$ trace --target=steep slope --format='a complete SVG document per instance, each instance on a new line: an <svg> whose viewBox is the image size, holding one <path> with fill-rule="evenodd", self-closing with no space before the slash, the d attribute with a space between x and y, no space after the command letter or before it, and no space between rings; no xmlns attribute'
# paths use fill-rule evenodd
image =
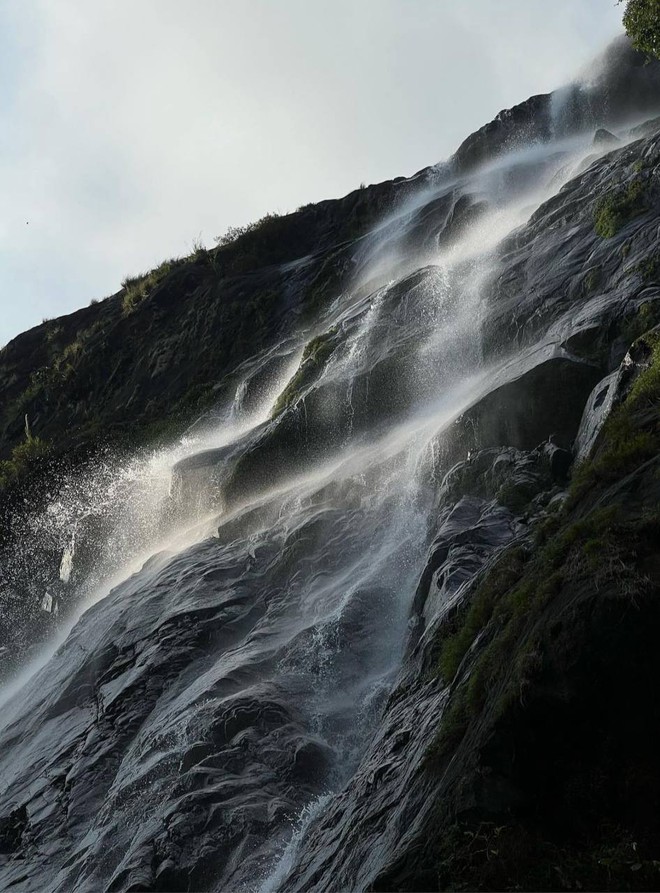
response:
<svg viewBox="0 0 660 893"><path fill-rule="evenodd" d="M301 321L312 328L326 305L355 276L355 251L346 249L390 213L442 178L466 173L525 144L544 143L607 124L634 119L656 108L660 85L660 73L622 39L610 46L587 82L532 99L503 113L464 142L446 167L429 167L412 177L364 187L339 200L303 207L291 215L268 217L236 239L211 250L198 249L188 258L168 260L151 273L128 280L120 293L65 317L49 320L16 338L0 350L0 387L4 396L0 413L0 457L7 458L23 438L26 413L33 431L58 455L82 444L128 439L131 444L159 435L167 418L174 429L236 387L242 364L297 331ZM471 220L467 207L444 201L425 209L434 219L421 221L405 248L419 253L422 238L447 239Z"/></svg>
<svg viewBox="0 0 660 893"><path fill-rule="evenodd" d="M338 279L346 263L340 245L363 233L371 223L417 184L415 180L362 189L337 202L326 202L284 217L266 219L256 231L247 233L233 243L164 264L150 274L128 281L127 287L114 296L62 318L50 320L8 343L0 353L0 384L3 396L1 447L6 457L23 436L24 416L28 415L34 434L43 438L57 454L77 443L109 438L139 429L141 439L148 438L168 418L178 422L189 420L234 387L242 363L292 334L301 320L309 322L320 300L314 289L328 286L328 280Z"/></svg>
<svg viewBox="0 0 660 893"><path fill-rule="evenodd" d="M353 783L308 833L302 864L283 889L326 889L329 881L340 890L348 882L376 890L496 889L656 889L658 881L660 779L656 755L660 718L656 692L659 577L658 564L659 335L656 329L636 343L617 382L617 408L600 433L590 459L581 465L565 500L539 518L533 507L544 482L527 491L527 523L506 539L487 489L448 508L417 595L418 626L402 681L390 698L383 726ZM482 563L487 524L500 526L500 537L487 536L489 556L482 571L467 581L457 572L470 552L475 567ZM520 466L521 458L501 453L477 456L483 468L504 458ZM474 527L451 532L460 514L472 516ZM444 485L446 499L455 482L450 478ZM456 467L452 479L466 471Z"/></svg>
<svg viewBox="0 0 660 893"><path fill-rule="evenodd" d="M591 83L522 104L470 138L447 165L262 223L226 246L168 265L106 301L19 337L0 354L6 456L29 435L8 471L4 606L5 659L21 665L40 634L58 633L41 659L0 692L0 884L16 890L358 890L653 888L660 856L656 801L660 778L654 758L660 722L653 686L657 666L658 388L660 121L629 122L657 112L659 66L646 66L619 41ZM164 422L183 428L207 405L212 409L170 446L126 456L126 446L153 438ZM61 608L58 617L42 609L44 593ZM593 139L601 125L617 134Z"/></svg>
<svg viewBox="0 0 660 893"><path fill-rule="evenodd" d="M550 369L531 393L519 378L505 403L490 396L480 404L476 435L473 411L456 421L454 436L479 451L449 470L438 492L437 532L411 614L415 625L400 682L389 699L383 722L350 785L309 829L283 889L433 890L438 889L655 889L660 839L657 817L659 775L655 754L660 726L656 694L658 609L658 456L660 427L657 333L649 332L627 353L631 339L658 319L660 290L656 261L659 194L660 135L609 154L570 182L503 246L502 271L491 286L492 325L486 345L509 338L524 346L545 330L607 374L588 400ZM565 478L572 458L553 442L529 452L535 437L561 431L558 404L587 404L575 444L582 460L569 487ZM614 193L623 202L643 176L643 198L615 235L603 240L593 227Z"/></svg>

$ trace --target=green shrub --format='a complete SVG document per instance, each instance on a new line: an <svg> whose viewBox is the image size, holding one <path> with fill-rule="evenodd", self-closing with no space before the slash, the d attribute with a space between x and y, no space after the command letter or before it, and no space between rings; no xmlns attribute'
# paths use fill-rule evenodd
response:
<svg viewBox="0 0 660 893"><path fill-rule="evenodd" d="M531 557L518 546L506 549L478 584L469 603L440 631L437 671L447 683L455 680L460 664L479 635L483 636L466 680L460 680L439 727L431 757L443 760L467 729L471 718L482 706L497 685L496 716L509 708L516 700L523 704L526 691L542 667L542 651L533 634L537 619L566 582L587 578L597 591L603 585L635 604L640 594L648 591L650 580L639 572L639 554L656 550L660 529L660 514L651 512L624 522L616 505L591 511L574 521L569 516L583 497L617 481L660 453L660 430L655 413L649 411L660 402L660 336L651 331L642 337L650 352L649 366L637 377L624 402L608 417L601 435L601 447L593 460L586 461L574 471L569 497L562 509L539 526L535 533L536 551Z"/></svg>
<svg viewBox="0 0 660 893"><path fill-rule="evenodd" d="M588 834L579 835L574 841L565 834L558 839L547 825L538 826L528 818L521 824L500 817L500 821L463 821L444 828L434 844L438 890L595 890L610 891L659 889L660 880L660 864L655 858L655 847L639 840L638 834L619 826L595 822Z"/></svg>
<svg viewBox="0 0 660 893"><path fill-rule="evenodd" d="M126 277L121 284L124 292L122 307L125 314L132 312L170 273L174 269L183 263L185 259L177 258L170 258L147 273L132 277Z"/></svg>
<svg viewBox="0 0 660 893"><path fill-rule="evenodd" d="M635 49L660 58L660 0L627 0L623 19L623 23Z"/></svg>
<svg viewBox="0 0 660 893"><path fill-rule="evenodd" d="M15 482L25 473L29 470L31 466L48 453L49 448L45 441L28 433L25 440L13 448L11 459L0 461L0 490L4 489L11 484Z"/></svg>
<svg viewBox="0 0 660 893"><path fill-rule="evenodd" d="M519 483L507 482L500 487L496 495L498 502L503 506L507 508L514 514L522 514L534 497L538 492L538 487L531 483Z"/></svg>
<svg viewBox="0 0 660 893"><path fill-rule="evenodd" d="M46 336L47 343L51 345L55 342L61 337L62 333L62 327L57 324L53 326L49 326Z"/></svg>
<svg viewBox="0 0 660 893"><path fill-rule="evenodd" d="M198 237L193 240L192 245L192 251L188 258L196 260L205 259L209 253L208 249L204 245L200 237Z"/></svg>
<svg viewBox="0 0 660 893"><path fill-rule="evenodd" d="M657 401L660 397L660 337L654 334L649 334L647 340L652 348L651 360L647 369L638 376L631 389L626 401L627 408L631 410L645 401Z"/></svg>
<svg viewBox="0 0 660 893"><path fill-rule="evenodd" d="M453 693L442 714L438 733L429 750L428 757L429 761L440 760L446 754L454 750L463 738L469 724L471 713L468 703L467 685L463 684L458 690Z"/></svg>
<svg viewBox="0 0 660 893"><path fill-rule="evenodd" d="M261 231L267 231L272 223L282 216L275 213L268 213L257 220L242 226L231 226L226 230L224 234L217 236L215 240L218 246L223 247L234 244L246 236Z"/></svg>
<svg viewBox="0 0 660 893"><path fill-rule="evenodd" d="M652 458L658 451L658 441L650 432L636 432L630 436L629 440L617 439L604 454L594 461L581 463L574 472L571 490L571 501L580 498L596 484L615 480L627 473L631 472L646 460Z"/></svg>
<svg viewBox="0 0 660 893"><path fill-rule="evenodd" d="M292 239L296 240L300 234L292 234L292 224L295 228L290 215L284 216L274 213L269 213L258 220L245 226L229 227L227 231L215 239L227 273L234 275L240 275L261 267L280 262L290 254Z"/></svg>

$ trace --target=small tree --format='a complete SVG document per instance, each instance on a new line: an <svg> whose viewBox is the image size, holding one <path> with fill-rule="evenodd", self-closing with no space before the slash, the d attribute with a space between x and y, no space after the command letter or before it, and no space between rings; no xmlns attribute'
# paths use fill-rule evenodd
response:
<svg viewBox="0 0 660 893"><path fill-rule="evenodd" d="M660 0L627 0L623 19L623 23L635 49L660 58Z"/></svg>

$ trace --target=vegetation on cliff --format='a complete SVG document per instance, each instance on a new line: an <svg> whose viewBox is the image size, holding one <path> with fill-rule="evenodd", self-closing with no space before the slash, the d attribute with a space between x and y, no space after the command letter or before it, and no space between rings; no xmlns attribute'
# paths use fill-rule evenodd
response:
<svg viewBox="0 0 660 893"><path fill-rule="evenodd" d="M630 37L635 49L649 54L656 57L660 57L660 0L626 0L626 6L623 20L626 31Z"/></svg>
<svg viewBox="0 0 660 893"><path fill-rule="evenodd" d="M536 889L633 890L656 889L660 878L657 811L660 789L651 746L660 731L660 712L653 688L659 667L653 638L659 622L660 569L656 561L660 527L660 336L651 330L632 347L639 371L603 428L591 457L576 468L565 506L537 524L531 534L503 551L438 633L438 673L453 686L431 757L433 772L443 772L478 752L482 772L495 779L499 793L467 818L457 813L438 841L436 852L439 889Z"/></svg>
<svg viewBox="0 0 660 893"><path fill-rule="evenodd" d="M644 199L644 186L641 180L634 180L624 189L610 193L599 202L596 208L594 225L597 233L603 238L610 238L616 235L623 226L635 217L647 210L647 206Z"/></svg>
<svg viewBox="0 0 660 893"><path fill-rule="evenodd" d="M5 468L0 487L20 482L28 465L12 458L12 451L22 443L24 415L28 414L37 437L48 443L53 458L108 445L132 448L173 437L237 385L236 371L245 360L292 333L301 322L309 323L336 293L347 263L342 254L342 243L361 236L392 204L396 196L409 188L405 182L394 181L358 189L341 199L303 207L288 215L269 214L252 224L231 228L210 250L197 243L188 257L168 259L149 272L125 278L119 293L65 317L48 321L21 335L0 350L0 387L4 397L0 411L0 459L13 463L11 473ZM286 265L301 258L306 262L288 269Z"/></svg>
<svg viewBox="0 0 660 893"><path fill-rule="evenodd" d="M305 347L297 371L278 398L272 410L272 416L274 417L280 414L299 399L305 387L317 379L336 347L338 342L336 328L331 330L310 340Z"/></svg>
<svg viewBox="0 0 660 893"><path fill-rule="evenodd" d="M34 469L35 464L48 455L49 449L47 444L39 438L28 434L23 442L13 448L10 460L0 460L0 491L10 486L21 478L25 474Z"/></svg>
<svg viewBox="0 0 660 893"><path fill-rule="evenodd" d="M438 710L397 726L386 757L364 781L370 798L396 774L429 793L448 779L423 845L407 848L411 864L427 846L433 882L439 889L649 889L659 877L660 785L656 766L660 716L653 685L658 677L660 486L660 344L649 328L656 319L656 217L631 226L628 241L605 243L656 202L639 151L635 163L598 159L577 183L554 198L556 217L550 221L545 208L509 242L503 266L521 276L504 281L501 302L486 292L483 301L504 309L493 343L524 346L525 314L530 314L529 340L540 338L543 313L569 356L542 363L487 395L462 416L465 429L491 439L480 452L496 453L506 467L484 484L486 464L471 455L450 497L456 504L471 499L486 516L483 538L470 540L472 520L456 522L454 566L448 550L426 576L456 573L458 602L442 602L425 629L430 645L405 682L434 691ZM332 403L321 388L311 394L352 322L343 310L334 329L327 320L343 275L362 251L344 248L343 239L359 237L397 192L394 184L360 190L338 203L324 203L229 231L212 251L198 246L189 258L168 260L147 274L127 279L121 292L105 301L24 334L0 353L0 384L9 398L0 411L0 484L18 496L21 477L43 485L45 464L108 439L129 447L173 434L222 396L228 406L258 352L307 342L297 371L245 452L218 460L225 502L271 488L276 475L300 473L300 456L323 459L336 418L313 413ZM164 665L181 679L178 655L207 657L231 626L254 637L252 619L273 598L268 579L252 577L256 602L241 621L198 609L199 589L190 598L195 616L181 614L158 630ZM557 495L571 461L568 447L593 384L620 361L619 342L642 335L633 348L636 375L603 428L590 459L575 470L566 500ZM399 312L416 290L409 279L391 291L377 333L382 378L365 364L377 432L391 406L411 340ZM394 761L422 721L438 734L430 757L417 773L397 773ZM126 670L125 654L115 654L112 646L90 655L98 683ZM294 528L293 549L272 540L272 555L295 572L310 540ZM436 244L448 211L434 208L411 240ZM250 572L260 573L261 550L249 545L238 561L246 599ZM186 820L205 855L192 866L199 874L222 833L206 823L213 845ZM142 728L118 697L111 727ZM379 605L377 587L364 593L367 640ZM172 859L158 883L194 877ZM342 501L362 502L363 483L337 490ZM128 666L149 645L136 619L139 648L129 646ZM212 760L230 740L224 732L207 743ZM414 824L388 815L411 842ZM566 450L544 439L552 430L566 437ZM6 837L17 852L23 841L11 824ZM357 404L354 373L350 394L351 433ZM157 699L160 670L145 675ZM144 692L129 682L130 697L141 707ZM555 475L550 463L565 453L565 470ZM359 560L370 555L372 539L358 544ZM215 594L228 577L208 575ZM120 749L96 738L113 761ZM452 326L449 318L432 316L430 326ZM395 534L426 541L413 527ZM194 743L189 767L196 772L199 745ZM171 593L177 610L181 599L179 578ZM285 575L273 578L278 592L286 593ZM62 549L58 546L51 561L56 576ZM350 842L359 835L349 809ZM535 452L533 467L515 468ZM352 570L340 582L340 595L354 575ZM398 351L396 364L386 352L393 343ZM305 436L310 452L295 454ZM303 398L306 411L288 413ZM101 725L97 697L92 722ZM23 427L26 414L37 433Z"/></svg>

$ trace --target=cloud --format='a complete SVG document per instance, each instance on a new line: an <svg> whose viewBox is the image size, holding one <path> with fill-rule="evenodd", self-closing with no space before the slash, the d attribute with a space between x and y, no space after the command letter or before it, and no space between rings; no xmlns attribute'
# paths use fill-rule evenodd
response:
<svg viewBox="0 0 660 893"><path fill-rule="evenodd" d="M8 0L3 9L0 73L3 77L0 148L0 292L3 308L0 343L27 327L115 291L122 277L153 265L166 256L187 252L199 234L208 243L231 224L245 223L271 210L289 211L302 203L343 194L359 184L411 173L448 155L468 133L505 107L562 82L619 29L620 10L592 0L555 0L551 5L539 0L463 0L453 4L442 0L220 0L60 0Z"/></svg>

